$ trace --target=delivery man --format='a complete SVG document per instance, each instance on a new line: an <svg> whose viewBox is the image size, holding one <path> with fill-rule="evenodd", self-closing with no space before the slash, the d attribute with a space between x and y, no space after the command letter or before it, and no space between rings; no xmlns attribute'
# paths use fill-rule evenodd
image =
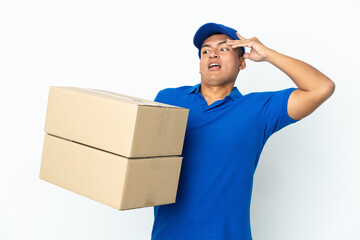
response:
<svg viewBox="0 0 360 240"><path fill-rule="evenodd" d="M192 40L199 51L201 82L193 86L183 86L175 88L167 88L159 91L154 101L190 109L182 154L183 158L176 200L173 204L154 206L154 221L151 236L151 240L251 240L250 207L254 173L262 150L268 138L277 131L309 115L331 96L335 89L335 84L326 76L308 64L280 53L267 47L255 37L249 38L242 37L236 30L220 24L208 23L200 27ZM298 88L289 88L277 91L255 92L244 95L234 86L238 73L246 67L245 58L256 62L267 61L287 74ZM245 47L251 48L249 53L245 53Z"/></svg>

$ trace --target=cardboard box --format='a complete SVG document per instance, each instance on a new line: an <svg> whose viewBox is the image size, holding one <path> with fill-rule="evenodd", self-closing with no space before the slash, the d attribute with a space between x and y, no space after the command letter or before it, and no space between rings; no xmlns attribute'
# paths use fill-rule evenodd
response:
<svg viewBox="0 0 360 240"><path fill-rule="evenodd" d="M123 210L144 207L167 204L175 202L182 160L182 156L155 157L131 159L112 153L74 142L47 134L45 134L40 172L40 179L44 180L119 210Z"/></svg>
<svg viewBox="0 0 360 240"><path fill-rule="evenodd" d="M189 109L179 107L160 103L116 93L105 91L72 87L55 87L50 87L46 117L45 126L45 132L50 134L81 143L130 158L157 156L162 156L181 155L183 146Z"/></svg>

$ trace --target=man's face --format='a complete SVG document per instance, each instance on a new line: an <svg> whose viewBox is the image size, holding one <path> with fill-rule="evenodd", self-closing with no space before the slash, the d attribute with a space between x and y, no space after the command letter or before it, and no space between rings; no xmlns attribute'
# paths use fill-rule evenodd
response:
<svg viewBox="0 0 360 240"><path fill-rule="evenodd" d="M202 81L209 85L221 85L228 82L235 81L238 74L239 70L245 68L245 62L243 57L239 58L238 49L226 44L226 40L231 38L224 34L217 34L208 38L203 42L202 47L200 51L201 55L200 64L200 72ZM220 65L211 67L210 67L212 63L216 63Z"/></svg>

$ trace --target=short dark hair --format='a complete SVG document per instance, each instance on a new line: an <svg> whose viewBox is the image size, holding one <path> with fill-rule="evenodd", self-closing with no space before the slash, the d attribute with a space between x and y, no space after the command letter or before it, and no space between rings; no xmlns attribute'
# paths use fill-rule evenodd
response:
<svg viewBox="0 0 360 240"><path fill-rule="evenodd" d="M242 48L240 47L237 48L238 52L237 50L239 57L240 58L242 57L244 53ZM207 36L207 37L204 41L208 38L214 35L222 34L224 33L217 32L215 33L213 33ZM234 40L234 39L228 36L230 38L228 39Z"/></svg>

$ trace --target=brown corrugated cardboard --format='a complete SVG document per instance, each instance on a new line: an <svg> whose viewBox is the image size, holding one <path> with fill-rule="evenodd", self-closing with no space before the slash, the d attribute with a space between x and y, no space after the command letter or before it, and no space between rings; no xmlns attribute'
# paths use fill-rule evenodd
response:
<svg viewBox="0 0 360 240"><path fill-rule="evenodd" d="M112 92L91 89L87 89L72 87L50 87L44 132L118 154L130 158L157 156L162 156L181 155L182 151L189 109L179 107L155 102Z"/></svg>
<svg viewBox="0 0 360 240"><path fill-rule="evenodd" d="M121 210L174 203L176 198L177 189L180 173L182 160L182 156L169 156L131 159L115 154L54 136L45 134L40 172L40 179L44 180L112 207Z"/></svg>

